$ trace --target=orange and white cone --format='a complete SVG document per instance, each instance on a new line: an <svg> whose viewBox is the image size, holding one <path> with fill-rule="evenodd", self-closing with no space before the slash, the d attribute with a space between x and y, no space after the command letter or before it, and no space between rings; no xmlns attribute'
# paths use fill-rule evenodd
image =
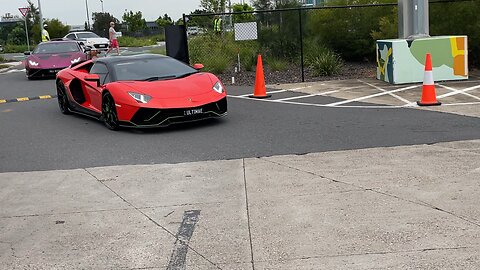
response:
<svg viewBox="0 0 480 270"><path fill-rule="evenodd" d="M267 95L266 90L263 67L263 63L261 55L259 54L257 59L256 76L255 84L254 89L254 93L253 95L249 95L250 98L259 98L259 99L272 97L268 93Z"/></svg>
<svg viewBox="0 0 480 270"><path fill-rule="evenodd" d="M428 52L426 56L425 68L421 100L416 102L420 106L430 106L441 105L441 102L437 101L435 87L434 83L432 67L431 56Z"/></svg>

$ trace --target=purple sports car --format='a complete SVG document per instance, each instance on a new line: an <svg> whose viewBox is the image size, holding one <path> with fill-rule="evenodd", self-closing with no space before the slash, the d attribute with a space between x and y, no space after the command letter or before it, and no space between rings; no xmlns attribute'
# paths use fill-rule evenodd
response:
<svg viewBox="0 0 480 270"><path fill-rule="evenodd" d="M31 79L35 77L55 77L57 72L73 64L86 60L86 55L82 47L75 41L49 41L40 43L32 52L25 52L26 57L25 65L27 78Z"/></svg>

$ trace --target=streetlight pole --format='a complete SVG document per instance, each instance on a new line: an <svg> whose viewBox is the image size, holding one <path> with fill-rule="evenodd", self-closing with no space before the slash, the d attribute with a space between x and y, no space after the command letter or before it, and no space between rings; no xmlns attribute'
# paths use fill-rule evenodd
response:
<svg viewBox="0 0 480 270"><path fill-rule="evenodd" d="M88 0L85 0L86 7L87 23L88 29L91 30L90 23L89 15L88 4Z"/></svg>
<svg viewBox="0 0 480 270"><path fill-rule="evenodd" d="M42 35L43 27L43 17L41 8L41 4L40 0L38 0L38 5L39 15L40 31L40 35Z"/></svg>
<svg viewBox="0 0 480 270"><path fill-rule="evenodd" d="M104 13L104 9L103 0L100 0L102 8L102 13Z"/></svg>

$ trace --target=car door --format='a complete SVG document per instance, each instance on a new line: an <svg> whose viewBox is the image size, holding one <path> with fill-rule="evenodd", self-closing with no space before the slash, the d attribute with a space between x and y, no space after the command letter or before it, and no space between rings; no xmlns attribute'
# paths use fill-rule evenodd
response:
<svg viewBox="0 0 480 270"><path fill-rule="evenodd" d="M111 81L109 72L107 67L104 63L96 62L90 70L90 74L95 74L99 75L100 79L100 86L97 86L96 82L84 81L86 93L89 96L90 104L95 111L101 112L102 97L102 93L105 84L109 83Z"/></svg>

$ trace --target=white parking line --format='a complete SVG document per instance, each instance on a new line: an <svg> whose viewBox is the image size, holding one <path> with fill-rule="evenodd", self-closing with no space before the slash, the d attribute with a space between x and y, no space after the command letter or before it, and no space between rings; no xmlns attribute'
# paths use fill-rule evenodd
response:
<svg viewBox="0 0 480 270"><path fill-rule="evenodd" d="M277 91L271 91L265 93L270 94L285 92L290 90L279 90ZM234 97L247 97L253 94L243 94L245 95L235 96L231 96Z"/></svg>
<svg viewBox="0 0 480 270"><path fill-rule="evenodd" d="M254 99L243 96L230 96L230 95L227 97L242 99L255 101L266 102L274 103L287 104L297 105L308 106L319 107L340 108L361 108L378 109L382 109L405 108L402 106L380 105L364 106L339 106L333 107L328 105L322 104L303 103L299 102L283 101L274 100L262 99Z"/></svg>
<svg viewBox="0 0 480 270"><path fill-rule="evenodd" d="M389 91L377 86L361 80L357 80L376 89L386 93L387 94L400 100L406 103L406 104L410 104L411 102L399 96L392 93L392 91Z"/></svg>
<svg viewBox="0 0 480 270"><path fill-rule="evenodd" d="M290 100L299 99L311 97L324 95L334 93L339 92L339 90L335 90L331 91L323 92L319 93L306 95L300 96L298 96L286 98L274 100L274 101L278 101L277 102Z"/></svg>
<svg viewBox="0 0 480 270"><path fill-rule="evenodd" d="M327 104L326 106L336 106L348 103L355 102L371 98L386 95L391 95L394 93L411 89L418 87L420 86L418 85L412 85L414 86L410 86L397 89L393 90L387 91L384 90L384 92L361 97L348 100Z"/></svg>
<svg viewBox="0 0 480 270"><path fill-rule="evenodd" d="M478 97L468 93L462 91L451 87L440 84L438 84L439 86L443 88L451 91L455 93L456 94L460 94L465 95L469 97L473 98L477 100L480 100L480 97Z"/></svg>
<svg viewBox="0 0 480 270"><path fill-rule="evenodd" d="M468 91L474 90L480 88L480 85L476 85L476 86L466 88L461 90L457 90L453 92L447 93L439 96L436 98L443 98L459 94L464 93Z"/></svg>
<svg viewBox="0 0 480 270"><path fill-rule="evenodd" d="M25 69L20 70L16 69L11 69L13 70L10 70L0 73L0 75L3 74L15 73L20 72L25 72Z"/></svg>

